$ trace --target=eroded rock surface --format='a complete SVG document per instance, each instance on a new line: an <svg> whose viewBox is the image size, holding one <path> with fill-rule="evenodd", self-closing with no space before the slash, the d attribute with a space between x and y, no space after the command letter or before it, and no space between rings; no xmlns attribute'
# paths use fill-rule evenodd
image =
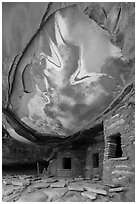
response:
<svg viewBox="0 0 137 204"><path fill-rule="evenodd" d="M9 96L8 105L4 113L10 125L6 123L6 127L10 135L18 140L22 140L22 136L36 143L40 141L55 141L59 142L61 138L67 137L83 129L83 123L86 123L87 119L92 119L106 108L123 88L129 79L127 79L128 72L131 73L133 69L134 53L134 37L131 38L131 50L127 48L128 39L133 36L134 30L134 4L118 3L101 4L96 3L92 4L75 4L69 5L68 2L67 7L63 4L59 10L58 4L54 4L55 8L51 6L51 9L43 18L42 24L36 34L28 44L19 58L15 60L9 75ZM115 38L122 35L124 40L121 43L121 38ZM133 32L124 33L126 28ZM125 21L129 11L129 20ZM127 53L126 48L129 50ZM98 18L98 12L100 15Z"/></svg>

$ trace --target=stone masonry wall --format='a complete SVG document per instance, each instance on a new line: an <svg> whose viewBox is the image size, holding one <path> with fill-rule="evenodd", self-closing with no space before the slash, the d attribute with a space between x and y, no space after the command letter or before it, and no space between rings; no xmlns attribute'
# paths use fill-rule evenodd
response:
<svg viewBox="0 0 137 204"><path fill-rule="evenodd" d="M102 139L101 141L97 141L97 142L93 144L88 147L88 146L75 149L72 149L68 147L64 147L58 151L55 159L51 161L49 166L48 169L49 173L50 173L53 175L60 177L79 177L88 178L90 179L94 177L98 177L98 178L102 179L103 166L104 152L104 142ZM69 169L64 169L63 166L63 158L71 158L71 168ZM93 164L93 154L99 154L98 163L99 164L98 167L94 167Z"/></svg>
<svg viewBox="0 0 137 204"><path fill-rule="evenodd" d="M92 177L97 177L101 179L102 179L103 166L104 152L104 142L99 142L95 144L94 145L89 147L87 150L86 164L85 173L85 177L89 179L94 178ZM99 153L99 166L98 168L94 168L93 166L93 162L92 157L94 153Z"/></svg>
<svg viewBox="0 0 137 204"><path fill-rule="evenodd" d="M86 150L84 149L80 149L82 150L69 150L63 151L63 150L58 153L57 164L57 175L60 177L83 177L84 175L84 171L86 156ZM71 167L70 171L69 169L63 169L62 164L63 164L63 160L64 156L66 158L71 158Z"/></svg>
<svg viewBox="0 0 137 204"><path fill-rule="evenodd" d="M103 170L103 180L105 183L118 184L125 186L128 186L133 185L134 181L135 167L135 113L134 100L134 96L129 97L129 98L122 102L121 106L110 116L110 114L104 121L104 126L105 144L105 148ZM109 144L109 138L113 135L118 133L122 134L121 135L121 143L122 153L123 151L122 157L116 158L108 158Z"/></svg>

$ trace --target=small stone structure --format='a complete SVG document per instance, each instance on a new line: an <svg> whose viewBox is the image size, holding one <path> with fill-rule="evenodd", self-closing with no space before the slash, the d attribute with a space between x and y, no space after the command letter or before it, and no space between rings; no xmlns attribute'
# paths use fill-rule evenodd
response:
<svg viewBox="0 0 137 204"><path fill-rule="evenodd" d="M90 143L86 145L85 144L77 146L68 146L62 147L58 150L56 154L56 158L52 160L49 166L48 171L53 175L60 177L77 177L90 178L88 179L95 177L102 178L103 167L104 151L104 141L103 139L104 137L102 133L98 133L100 134L91 141L89 140L86 141Z"/></svg>

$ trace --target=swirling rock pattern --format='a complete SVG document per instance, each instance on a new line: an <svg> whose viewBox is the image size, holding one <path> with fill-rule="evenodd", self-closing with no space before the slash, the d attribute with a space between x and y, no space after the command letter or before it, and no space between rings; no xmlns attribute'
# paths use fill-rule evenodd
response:
<svg viewBox="0 0 137 204"><path fill-rule="evenodd" d="M9 94L7 110L23 125L33 131L39 136L55 135L59 138L69 136L83 129L82 124L86 123L87 119L92 119L103 111L114 100L114 93L118 86L123 88L125 82L121 74L128 67L127 63L123 61L121 49L116 46L115 39L112 40L112 33L117 30L118 25L121 14L121 10L117 11L117 5L111 9L109 4L105 10L111 14L110 19L102 8L105 4L101 6L98 10L101 14L102 18L98 17L94 9L97 4L93 4L90 10L90 6L85 11L88 15L81 11L77 5L73 4L57 10L46 18L43 17L43 21L37 32L28 44L20 57L15 60L9 73ZM11 120L14 124L13 128L17 131L15 121ZM24 137L26 137L25 128L21 134ZM94 18L88 18L93 14ZM11 133L11 128L8 128L9 132ZM89 10L92 13L88 14ZM126 24L123 24L123 29Z"/></svg>
<svg viewBox="0 0 137 204"><path fill-rule="evenodd" d="M81 130L79 123L83 120L90 114L91 118L105 109L112 99L112 93L117 83L117 77L105 70L108 63L122 56L120 49L111 44L108 32L104 30L92 20L81 13L76 5L72 5L56 12L50 16L28 45L18 63L15 74L10 95L10 104L9 109L23 122L33 129L37 130L39 133L43 133L63 135L73 134L75 127L79 126L79 130Z"/></svg>

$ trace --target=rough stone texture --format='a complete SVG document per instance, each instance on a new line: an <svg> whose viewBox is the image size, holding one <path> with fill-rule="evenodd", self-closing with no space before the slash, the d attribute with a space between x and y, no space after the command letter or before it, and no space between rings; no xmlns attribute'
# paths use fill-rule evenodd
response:
<svg viewBox="0 0 137 204"><path fill-rule="evenodd" d="M40 190L33 193L29 194L28 193L24 193L24 195L20 196L22 197L18 199L17 202L46 202L48 197L42 190Z"/></svg>
<svg viewBox="0 0 137 204"><path fill-rule="evenodd" d="M57 182L59 180L57 178L53 177L49 178L48 179L47 177L46 182L51 183Z"/></svg>
<svg viewBox="0 0 137 204"><path fill-rule="evenodd" d="M107 197L103 197L99 198L97 198L97 199L93 201L95 202L111 202L109 198Z"/></svg>
<svg viewBox="0 0 137 204"><path fill-rule="evenodd" d="M55 186L54 191L56 191L58 194L58 196L53 197L52 201L59 201L57 200L61 198L61 200L63 196L64 197L68 191L68 188L66 187L61 188L63 187L59 188L56 188Z"/></svg>
<svg viewBox="0 0 137 204"><path fill-rule="evenodd" d="M60 177L75 177L77 178L73 180L82 180L85 176L85 178L90 179L94 177L96 181L97 180L102 178L103 167L104 151L104 144L103 135L102 131L94 133L90 129L86 136L86 132L84 133L85 137L88 137L86 141L86 145L81 142L75 147L75 144L71 143L73 145L69 146L61 146L58 150L55 157L50 163L48 168L48 172L53 175ZM70 158L71 160L71 165L70 169L65 169L63 166L63 159L65 158ZM98 154L98 167L94 167L93 162L93 154ZM92 137L91 139L91 135L92 133Z"/></svg>
<svg viewBox="0 0 137 204"><path fill-rule="evenodd" d="M134 172L123 170L124 171L120 170L115 170L114 172L113 170L111 174L115 176L116 178L122 176L126 176L126 177L134 175Z"/></svg>
<svg viewBox="0 0 137 204"><path fill-rule="evenodd" d="M5 190L4 188L2 193L3 197L10 195L11 194L12 194L14 189L13 188L7 189Z"/></svg>
<svg viewBox="0 0 137 204"><path fill-rule="evenodd" d="M62 183L65 183L67 186L69 183L73 183L74 181L74 179L72 178L58 178L58 181Z"/></svg>
<svg viewBox="0 0 137 204"><path fill-rule="evenodd" d="M32 163L36 163L38 161L46 161L48 158L52 151L51 149L48 149L44 147L41 147L34 145L25 144L17 142L15 139L11 138L7 132L3 132L2 147L2 161L3 165L8 165L23 164L28 163L31 161Z"/></svg>
<svg viewBox="0 0 137 204"><path fill-rule="evenodd" d="M67 189L65 188L60 188L62 189L56 188L52 189L54 188L49 188L47 189L43 189L43 191L48 197L47 202L51 202L50 201L58 199L62 196L67 192Z"/></svg>
<svg viewBox="0 0 137 204"><path fill-rule="evenodd" d="M54 169L52 170L56 171L56 175L60 177L71 177L80 176L84 176L85 159L85 149L75 150L69 150L68 147L66 151L64 147L64 150L60 150L58 153L57 157L57 161L52 163L53 167L50 167L49 165L49 170L50 170ZM71 169L63 169L63 160L64 156L66 158L71 158ZM55 172L51 171L49 172L54 175L53 173Z"/></svg>
<svg viewBox="0 0 137 204"><path fill-rule="evenodd" d="M30 181L28 180L22 180L24 179L19 180L15 179L17 180L13 180L12 183L13 187L14 185L17 186L26 186L30 184Z"/></svg>
<svg viewBox="0 0 137 204"><path fill-rule="evenodd" d="M16 192L18 193L14 193L7 197L3 198L3 202L15 202L19 199L20 193Z"/></svg>
<svg viewBox="0 0 137 204"><path fill-rule="evenodd" d="M56 188L62 188L66 186L66 183L64 182L57 182L49 185L51 186L49 187Z"/></svg>
<svg viewBox="0 0 137 204"><path fill-rule="evenodd" d="M133 88L127 95L125 95L123 99L115 110L111 114L111 118L109 114L104 121L104 125L105 141L106 141L105 145L105 149L103 169L103 178L104 182L109 183L119 184L123 186L127 186L130 187L130 192L134 191L134 187L135 165L135 148L133 143L135 140L135 94L134 85ZM122 151L123 153L121 158L108 158L108 152L109 150L107 140L111 135L121 133L121 143ZM125 122L121 125L117 124L118 125L111 129L107 128L114 123L119 120L123 120ZM133 201L132 198L131 201Z"/></svg>
<svg viewBox="0 0 137 204"><path fill-rule="evenodd" d="M45 182L37 182L39 183L34 183L30 186L27 188L28 193L29 192L32 192L36 190L37 189L41 189L46 188L50 186L51 185Z"/></svg>
<svg viewBox="0 0 137 204"><path fill-rule="evenodd" d="M99 140L97 144L95 144L87 149L86 165L85 170L85 177L90 179L94 177L97 177L101 179L102 177L103 167L104 151L104 142L100 141ZM94 168L93 165L93 155L94 153L98 153L99 155L99 166L98 168Z"/></svg>
<svg viewBox="0 0 137 204"><path fill-rule="evenodd" d="M8 185L12 184L12 180L10 179L6 180L3 180L3 184Z"/></svg>
<svg viewBox="0 0 137 204"><path fill-rule="evenodd" d="M47 181L50 176L48 176L44 179L41 175L41 180L39 180L35 181L31 180L31 184L28 186L24 186L24 187L8 185L3 184L3 188L2 197L3 202L73 202L90 202L94 199L94 202L99 202L120 201L130 201L133 196L132 191L130 195L129 193L129 189L127 188L119 187L121 188L107 187L100 182L96 183L92 182L94 181L88 180L88 181L84 179L80 181L73 181L75 180L70 181L70 179L65 179L66 185L66 187L58 187L55 185L61 182L55 182L50 185L56 184L51 188L51 187L47 182ZM76 188L70 189L68 188L72 186ZM22 178L18 178L21 180L22 182ZM84 191L80 191L83 189L84 187ZM22 177L25 178L24 174ZM26 179L27 181L27 177L26 175Z"/></svg>
<svg viewBox="0 0 137 204"><path fill-rule="evenodd" d="M103 184L102 185L102 181L101 183L96 183L93 181L89 180L88 182L84 180L84 181L79 184L83 186L83 187L87 187L97 189L104 189L105 188Z"/></svg>
<svg viewBox="0 0 137 204"><path fill-rule="evenodd" d="M97 193L91 192L84 192L80 194L82 195L82 196L90 198L91 200L95 200L97 197Z"/></svg>
<svg viewBox="0 0 137 204"><path fill-rule="evenodd" d="M113 188L109 189L109 192L119 192L123 191L124 188L123 187L119 187L117 188Z"/></svg>
<svg viewBox="0 0 137 204"><path fill-rule="evenodd" d="M18 175L19 179L27 179L25 180L30 179L34 177L31 175L19 175L19 177Z"/></svg>
<svg viewBox="0 0 137 204"><path fill-rule="evenodd" d="M75 183L73 184L69 184L68 188L70 192L71 191L76 191L80 192L84 191L83 187L78 185Z"/></svg>
<svg viewBox="0 0 137 204"><path fill-rule="evenodd" d="M80 193L81 192L70 191L69 192L68 191L64 197L63 195L63 198L59 201L66 202L80 202L91 201L91 200L87 198L82 196Z"/></svg>
<svg viewBox="0 0 137 204"><path fill-rule="evenodd" d="M91 187L88 187L84 186L84 189L88 190L87 191L99 194L103 195L107 195L107 192L105 190Z"/></svg>
<svg viewBox="0 0 137 204"><path fill-rule="evenodd" d="M74 178L74 181L82 181L84 179L80 177L78 178Z"/></svg>

